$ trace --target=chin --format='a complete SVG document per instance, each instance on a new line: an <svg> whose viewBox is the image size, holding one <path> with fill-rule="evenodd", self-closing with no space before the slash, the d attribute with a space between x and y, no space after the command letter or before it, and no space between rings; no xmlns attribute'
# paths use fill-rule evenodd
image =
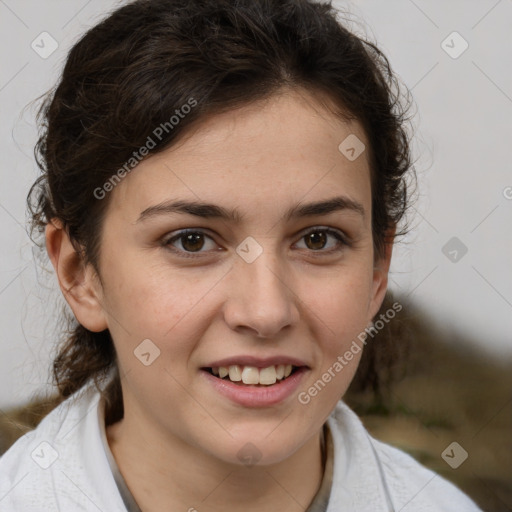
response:
<svg viewBox="0 0 512 512"><path fill-rule="evenodd" d="M298 433L295 435L285 428L277 435L275 431L276 427L279 423L274 422L273 427L262 429L260 425L253 428L246 428L243 434L235 436L228 441L229 444L222 451L218 448L224 448L216 444L213 448L212 454L224 462L242 467L265 466L277 464L285 460L295 453L308 440L305 436ZM275 430L272 436L272 430Z"/></svg>

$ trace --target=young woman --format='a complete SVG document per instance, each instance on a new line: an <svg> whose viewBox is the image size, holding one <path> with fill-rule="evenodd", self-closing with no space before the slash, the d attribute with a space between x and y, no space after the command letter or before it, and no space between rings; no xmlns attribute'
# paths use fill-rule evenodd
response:
<svg viewBox="0 0 512 512"><path fill-rule="evenodd" d="M382 52L338 24L333 7L307 0L140 0L124 5L87 33L70 51L60 83L42 109L44 131L38 145L42 173L30 195L34 226L45 232L47 249L65 298L76 320L53 367L63 401L34 431L21 438L0 460L0 510L205 511L478 511L469 498L405 454L370 437L354 413L341 400L356 371L370 326L383 301L396 227L407 207L406 174L410 167L408 143L397 83Z"/></svg>

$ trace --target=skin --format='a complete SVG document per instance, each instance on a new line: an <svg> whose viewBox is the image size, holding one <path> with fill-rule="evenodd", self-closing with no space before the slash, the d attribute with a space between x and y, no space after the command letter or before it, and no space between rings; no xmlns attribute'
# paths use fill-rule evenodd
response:
<svg viewBox="0 0 512 512"><path fill-rule="evenodd" d="M376 314L384 297L391 254L391 245L383 258L375 260L371 227L371 189L367 150L352 163L337 148L349 134L354 134L368 146L365 134L358 121L344 122L322 106L308 92L286 90L265 101L209 118L169 149L142 162L112 192L103 227L99 265L101 282L89 264L84 267L58 220L47 225L47 247L62 290L78 321L92 331L110 330L120 362L125 417L106 429L110 447L133 495L143 510L265 510L304 511L317 492L322 476L320 437L323 423L349 385L360 359L361 352L305 406L296 397L319 379L348 348ZM308 366L297 392L276 406L260 408L241 407L220 394L202 377L200 368L220 358L248 354L261 357L285 355L301 358ZM170 199L192 200L237 209L243 219L238 222L178 213L166 213L136 222L142 211ZM326 200L336 196L344 196L364 207L364 215L350 209L293 219L284 218L285 211L300 204ZM185 258L182 238L173 241L174 252L162 243L186 227L206 232L201 252ZM235 252L238 245L251 235L264 251L253 263L247 263ZM133 354L143 339L150 339L160 349L160 356L146 367ZM351 241L347 246L328 234L324 246L308 244L304 232L313 227L320 238L327 227L342 233ZM256 446L262 458L254 467L246 467L236 455L248 441Z"/></svg>

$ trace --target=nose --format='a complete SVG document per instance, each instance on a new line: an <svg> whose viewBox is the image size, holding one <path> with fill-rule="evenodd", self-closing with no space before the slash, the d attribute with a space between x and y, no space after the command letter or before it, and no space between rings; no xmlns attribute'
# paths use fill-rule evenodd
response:
<svg viewBox="0 0 512 512"><path fill-rule="evenodd" d="M266 255L264 251L254 262L248 263L242 260L238 260L229 274L229 283L228 298L224 305L224 319L231 329L238 332L248 332L260 338L269 338L276 337L282 330L295 325L299 319L299 311L297 307L298 298L285 274L284 270L275 257Z"/></svg>

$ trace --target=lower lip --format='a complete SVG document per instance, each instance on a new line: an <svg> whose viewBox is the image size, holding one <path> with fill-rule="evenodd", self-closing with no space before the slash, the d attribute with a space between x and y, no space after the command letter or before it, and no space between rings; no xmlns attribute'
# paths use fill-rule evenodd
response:
<svg viewBox="0 0 512 512"><path fill-rule="evenodd" d="M287 378L273 385L267 386L257 386L238 384L214 376L205 370L201 370L201 372L211 385L221 394L237 404L247 407L266 407L278 404L293 395L297 389L303 377L308 370L304 367L297 370Z"/></svg>

